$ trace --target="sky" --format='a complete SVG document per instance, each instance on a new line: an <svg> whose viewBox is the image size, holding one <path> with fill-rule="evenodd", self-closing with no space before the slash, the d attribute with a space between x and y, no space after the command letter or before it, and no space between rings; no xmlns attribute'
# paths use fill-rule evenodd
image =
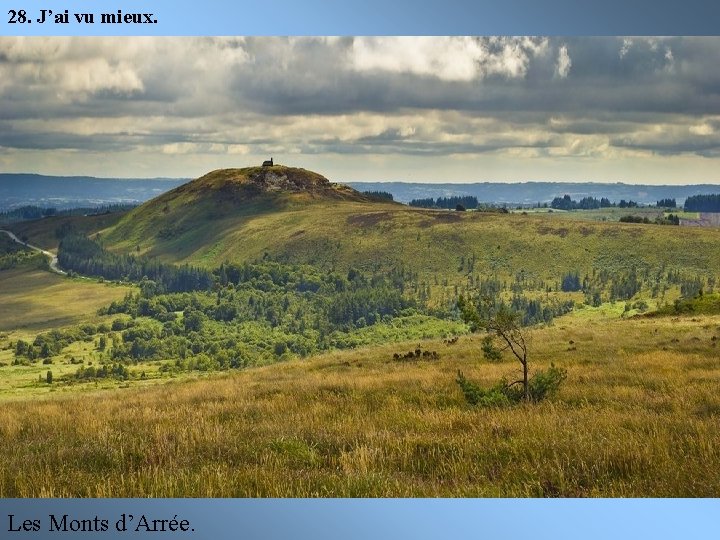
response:
<svg viewBox="0 0 720 540"><path fill-rule="evenodd" d="M0 37L0 171L109 177L196 177L216 168L254 166L273 156L276 163L312 169L335 181L381 181L448 182L586 181L662 184L720 183L720 38L554 37L266 37L190 38Z"/></svg>

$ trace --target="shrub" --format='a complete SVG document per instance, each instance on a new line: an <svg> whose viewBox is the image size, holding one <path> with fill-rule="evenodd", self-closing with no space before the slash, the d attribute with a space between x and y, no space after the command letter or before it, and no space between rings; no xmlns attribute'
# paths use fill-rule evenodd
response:
<svg viewBox="0 0 720 540"><path fill-rule="evenodd" d="M494 362L498 362L502 359L502 355L501 351L494 346L493 340L492 336L488 334L484 338L482 344L482 349L484 358L490 361Z"/></svg>
<svg viewBox="0 0 720 540"><path fill-rule="evenodd" d="M522 402L524 398L522 386L515 384L503 379L493 386L485 389L466 379L462 372L458 371L457 382L468 404L484 407L493 407L506 406ZM538 402L555 395L563 381L567 378L567 371L552 364L549 369L536 372L529 380L529 389L530 401Z"/></svg>
<svg viewBox="0 0 720 540"><path fill-rule="evenodd" d="M562 368L555 367L552 363L549 369L538 371L530 380L530 390L531 400L536 401L540 401L548 397L554 396L562 383L567 377L567 371Z"/></svg>
<svg viewBox="0 0 720 540"><path fill-rule="evenodd" d="M504 381L488 389L485 389L466 379L463 373L458 370L457 382L460 387L467 402L471 405L485 407L498 407L510 405L510 401L505 393Z"/></svg>

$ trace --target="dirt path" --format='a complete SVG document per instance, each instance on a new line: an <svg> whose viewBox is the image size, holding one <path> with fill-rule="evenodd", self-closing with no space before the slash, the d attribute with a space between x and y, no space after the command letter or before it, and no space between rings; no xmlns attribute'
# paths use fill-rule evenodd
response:
<svg viewBox="0 0 720 540"><path fill-rule="evenodd" d="M49 263L50 270L58 274L63 275L67 275L67 273L58 267L58 259L56 255L39 247L31 245L25 242L18 238L15 234L10 231L0 229L0 233L4 233L10 237L14 241L22 245L31 249L39 252L43 254L50 259L50 265Z"/></svg>

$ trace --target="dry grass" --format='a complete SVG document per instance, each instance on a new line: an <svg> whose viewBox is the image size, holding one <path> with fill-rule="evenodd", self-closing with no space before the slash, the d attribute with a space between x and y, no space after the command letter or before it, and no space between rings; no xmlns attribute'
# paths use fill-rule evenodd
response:
<svg viewBox="0 0 720 540"><path fill-rule="evenodd" d="M720 335L720 318L598 321L570 316L532 334L535 368L546 367L551 360L568 369L569 377L559 396L552 402L505 409L474 409L466 405L453 379L458 368L475 380L489 385L516 368L511 361L491 365L478 357L479 337L464 337L454 346L425 341L421 347L441 352L441 361L393 362L392 353L415 345L407 344L327 354L309 361L298 361L199 380L178 380L150 388L134 388L7 403L0 410L0 497L54 496L152 497L359 496L717 496L720 492L719 400L720 362L711 337Z"/></svg>
<svg viewBox="0 0 720 540"><path fill-rule="evenodd" d="M96 283L89 280L74 280L62 277L47 271L19 268L0 272L0 330L24 330L39 331L69 325L92 318L99 308L124 297L132 287Z"/></svg>

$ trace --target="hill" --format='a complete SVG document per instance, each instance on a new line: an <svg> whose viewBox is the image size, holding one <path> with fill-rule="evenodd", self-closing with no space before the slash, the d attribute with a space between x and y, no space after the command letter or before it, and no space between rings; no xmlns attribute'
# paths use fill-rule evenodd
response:
<svg viewBox="0 0 720 540"><path fill-rule="evenodd" d="M33 174L0 173L0 211L6 210L26 205L34 205L59 209L83 206L91 207L109 204L143 202L187 181L187 179L157 178L141 179L115 178L101 178L82 176L49 176Z"/></svg>
<svg viewBox="0 0 720 540"><path fill-rule="evenodd" d="M578 200L584 197L608 198L612 201L631 200L644 204L653 204L660 199L675 198L680 205L688 196L715 193L720 189L717 184L675 185L657 185L589 182L545 182L539 181L516 183L488 182L458 183L425 183L394 181L342 182L359 191L381 191L390 192L396 201L406 203L414 199L460 196L475 196L482 203L532 205L538 203L550 202L555 197L561 197L567 194ZM34 174L0 173L0 211L32 204L45 207L64 208L120 203L134 203L146 201L191 180L187 178L102 178L83 176L50 176Z"/></svg>
<svg viewBox="0 0 720 540"><path fill-rule="evenodd" d="M259 168L217 170L138 207L101 233L105 246L115 251L141 253L169 262L186 262L211 268L227 261L239 263L270 257L281 262L312 264L327 270L346 271L353 267L372 273L401 268L417 274L416 284L431 296L457 296L457 289L490 277L505 281L505 287L517 279L536 281L535 290L556 289L562 276L569 271L614 279L623 272L637 271L648 285L652 277L678 268L685 276L710 276L712 269L720 267L720 231L670 227L651 224L578 221L572 214L502 214L419 209L371 199L348 187L332 183L317 173L285 167Z"/></svg>
<svg viewBox="0 0 720 540"><path fill-rule="evenodd" d="M322 205L337 205L341 203L356 203L373 206L379 203L349 187L331 182L320 174L303 169L276 165L272 167L255 167L217 170L176 188L129 212L105 237L106 241L117 248L137 251L174 260L206 258L208 250L215 250L218 241L227 239L230 234L241 229L253 219L266 214L291 214L298 211L312 212Z"/></svg>

